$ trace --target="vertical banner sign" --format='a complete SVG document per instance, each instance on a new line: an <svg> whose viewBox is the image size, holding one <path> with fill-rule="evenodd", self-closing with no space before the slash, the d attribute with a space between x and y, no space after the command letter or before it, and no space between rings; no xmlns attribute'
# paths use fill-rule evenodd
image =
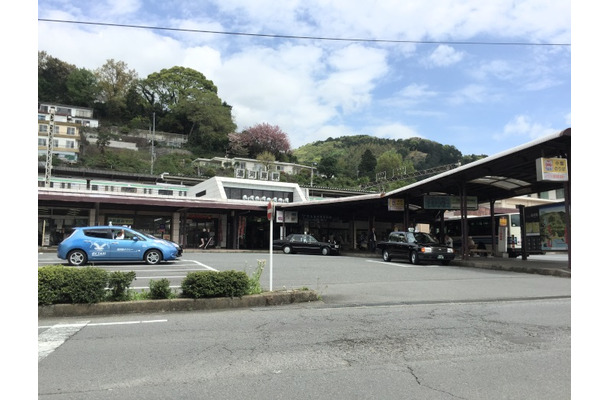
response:
<svg viewBox="0 0 610 400"><path fill-rule="evenodd" d="M274 209L274 205L270 200L267 206L267 217L270 223L270 234L269 241L270 263L270 291L273 291L273 226L274 222L273 219Z"/></svg>

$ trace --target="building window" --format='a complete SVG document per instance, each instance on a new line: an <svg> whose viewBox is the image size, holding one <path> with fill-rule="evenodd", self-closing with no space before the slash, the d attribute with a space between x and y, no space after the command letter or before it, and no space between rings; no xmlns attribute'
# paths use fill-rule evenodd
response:
<svg viewBox="0 0 610 400"><path fill-rule="evenodd" d="M47 133L48 131L48 125L40 124L39 125L39 132L43 133Z"/></svg>
<svg viewBox="0 0 610 400"><path fill-rule="evenodd" d="M67 127L67 134L70 135L74 135L76 134L76 130L75 127Z"/></svg>
<svg viewBox="0 0 610 400"><path fill-rule="evenodd" d="M44 138L38 138L38 145L41 146L46 146L47 144L47 140Z"/></svg>
<svg viewBox="0 0 610 400"><path fill-rule="evenodd" d="M74 149L75 148L75 144L74 141L68 140L67 142L66 140L66 144L65 147L68 148Z"/></svg>
<svg viewBox="0 0 610 400"><path fill-rule="evenodd" d="M163 189L159 189L158 192L159 195L172 196L173 196L173 191L171 190Z"/></svg>

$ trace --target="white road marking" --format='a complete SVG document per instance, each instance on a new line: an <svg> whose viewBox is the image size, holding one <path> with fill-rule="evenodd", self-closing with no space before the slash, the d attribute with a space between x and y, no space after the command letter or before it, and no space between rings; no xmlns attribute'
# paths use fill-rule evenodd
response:
<svg viewBox="0 0 610 400"><path fill-rule="evenodd" d="M98 326L121 325L145 324L150 323L154 323L167 322L167 319L162 319L158 320L150 320L128 321L115 322L101 323L91 323L85 322L86 326L91 327ZM40 326L37 328L41 329L61 327L73 327L80 326L82 323L77 323L73 324L58 324L50 326Z"/></svg>
<svg viewBox="0 0 610 400"><path fill-rule="evenodd" d="M147 321L131 321L102 323L94 323L90 324L89 321L85 321L72 324L58 324L51 326L40 326L37 328L49 328L38 335L38 360L39 362L49 355L65 342L65 341L78 332L84 327L121 325L167 322L167 320L151 320Z"/></svg>
<svg viewBox="0 0 610 400"><path fill-rule="evenodd" d="M66 325L55 325L38 335L38 360L39 362L60 346L70 337L79 331L90 322L88 320L74 324Z"/></svg>
<svg viewBox="0 0 610 400"><path fill-rule="evenodd" d="M395 266L403 268L438 268L442 266L436 265L419 265L403 264L388 262L383 261L367 260L367 262L376 263L387 265Z"/></svg>
<svg viewBox="0 0 610 400"><path fill-rule="evenodd" d="M209 266L195 260L183 260L186 261L192 262L201 266L209 270L218 272L219 271Z"/></svg>

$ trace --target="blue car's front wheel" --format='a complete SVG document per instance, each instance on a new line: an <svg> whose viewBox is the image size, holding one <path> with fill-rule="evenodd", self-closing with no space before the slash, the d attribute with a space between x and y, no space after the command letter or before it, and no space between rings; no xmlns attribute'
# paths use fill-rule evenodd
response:
<svg viewBox="0 0 610 400"><path fill-rule="evenodd" d="M162 258L162 254L157 250L154 249L147 251L144 257L146 263L151 265L155 265L161 262Z"/></svg>
<svg viewBox="0 0 610 400"><path fill-rule="evenodd" d="M87 256L85 252L81 250L73 250L68 254L68 258L67 258L70 265L77 266L81 266L87 263Z"/></svg>

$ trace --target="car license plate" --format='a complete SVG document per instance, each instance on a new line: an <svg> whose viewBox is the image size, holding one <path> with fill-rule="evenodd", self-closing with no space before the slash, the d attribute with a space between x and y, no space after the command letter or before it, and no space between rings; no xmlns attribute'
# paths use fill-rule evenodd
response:
<svg viewBox="0 0 610 400"><path fill-rule="evenodd" d="M438 255L437 259L444 259L444 256L442 255Z"/></svg>

